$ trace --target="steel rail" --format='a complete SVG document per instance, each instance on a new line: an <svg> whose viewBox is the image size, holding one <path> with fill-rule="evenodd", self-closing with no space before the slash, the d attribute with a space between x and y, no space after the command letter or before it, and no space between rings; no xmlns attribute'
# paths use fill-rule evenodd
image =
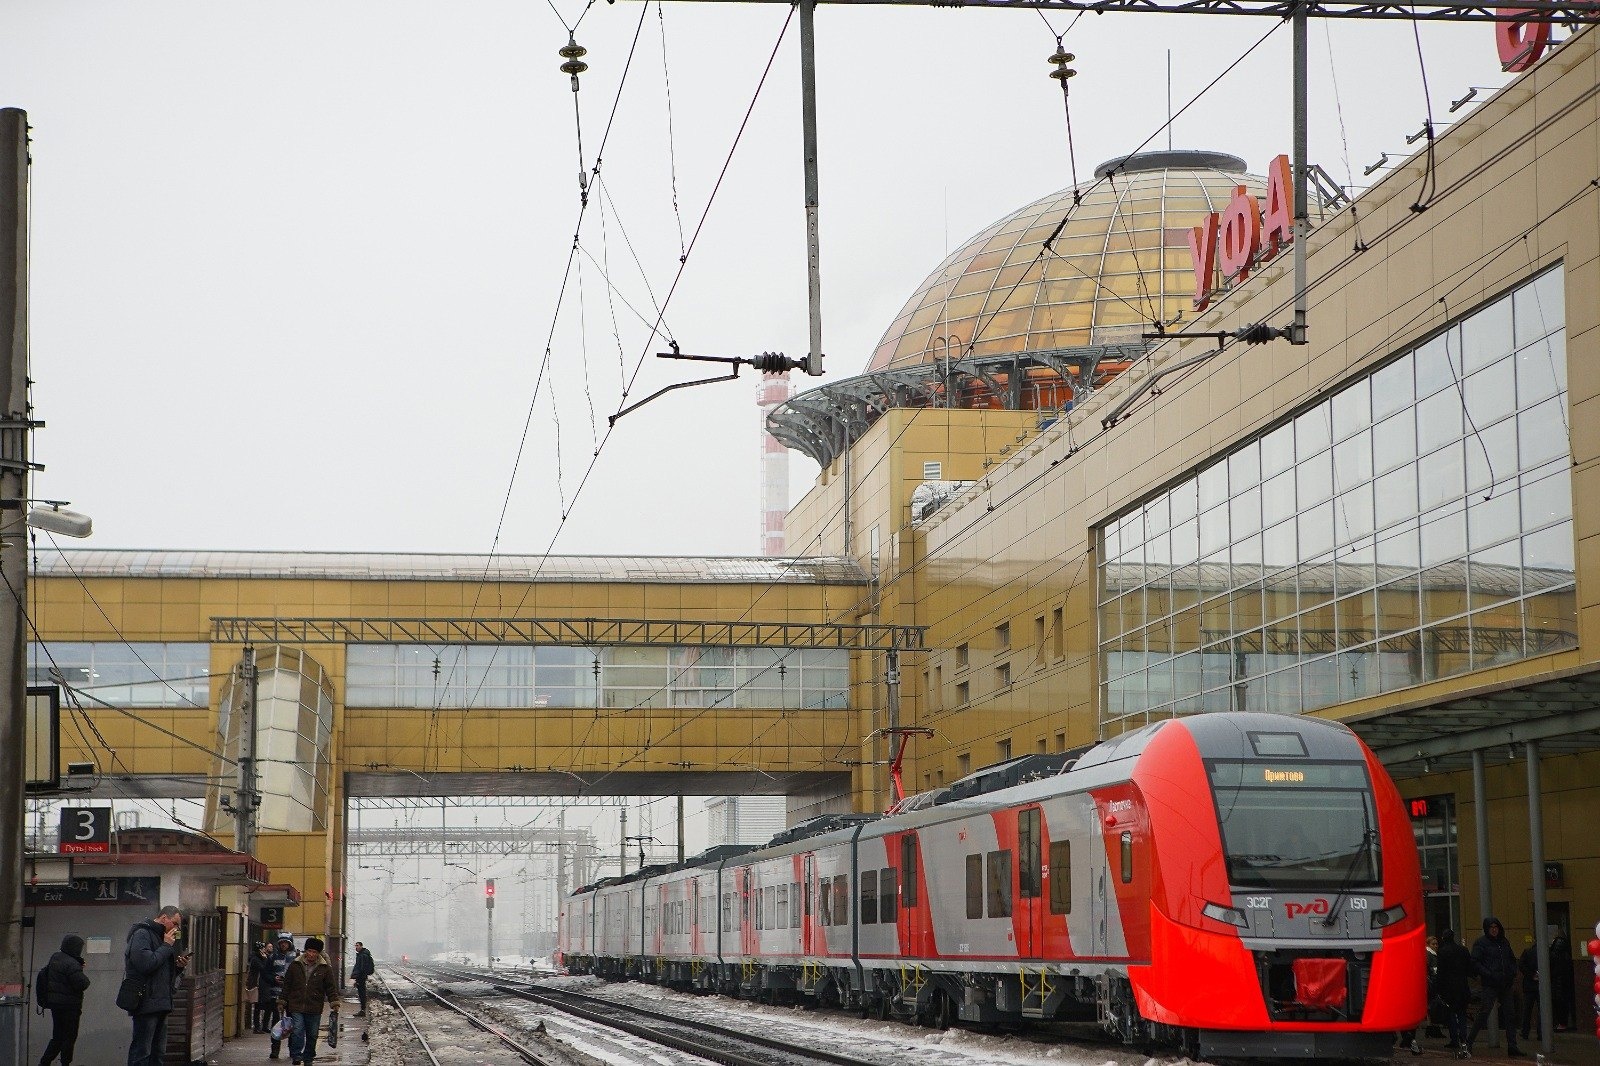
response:
<svg viewBox="0 0 1600 1066"><path fill-rule="evenodd" d="M770 1059L753 1057L725 1048L620 1018L619 1013L633 1014L679 1028L687 1027L732 1041L749 1044L808 1062L830 1063L836 1066L880 1066L872 1060L837 1054L699 1020L687 1022L682 1018L633 1004L625 1004L572 991L526 988L496 982L491 974L453 967L433 966L435 972L486 983L498 991L568 1013L593 1023L617 1029L646 1040L731 1066L773 1066Z"/></svg>
<svg viewBox="0 0 1600 1066"><path fill-rule="evenodd" d="M519 1043L497 1026L483 1020L426 985L409 972L389 966L391 971L405 977L434 1002L458 1014L474 1027L495 1037L531 1066L552 1066L551 1062ZM386 983L385 987L416 1035L434 1066L440 1066L438 1060L391 988Z"/></svg>
<svg viewBox="0 0 1600 1066"><path fill-rule="evenodd" d="M432 1066L442 1066L431 1047L417 1028L413 1020L389 982L384 981L384 990L410 1029Z"/></svg>

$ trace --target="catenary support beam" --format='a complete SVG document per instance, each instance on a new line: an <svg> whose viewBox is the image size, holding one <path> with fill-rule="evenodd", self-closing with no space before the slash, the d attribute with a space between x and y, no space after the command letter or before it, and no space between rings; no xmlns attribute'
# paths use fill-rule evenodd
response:
<svg viewBox="0 0 1600 1066"><path fill-rule="evenodd" d="M1256 15L1287 19L1302 5L1308 17L1378 19L1410 21L1545 21L1560 24L1600 21L1600 3L1584 2L1551 3L1546 0L1485 0L1481 2L1397 4L1370 0L1311 0L1303 5L1296 0L1026 0L899 0L821 0L851 6L874 5L1002 8L1013 10L1038 9L1096 13L1123 12L1198 14ZM788 3L792 0L736 0L740 2Z"/></svg>

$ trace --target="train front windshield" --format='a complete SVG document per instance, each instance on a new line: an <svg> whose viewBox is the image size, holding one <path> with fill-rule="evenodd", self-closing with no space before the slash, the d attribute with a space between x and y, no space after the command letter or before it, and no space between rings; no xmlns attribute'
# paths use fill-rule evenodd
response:
<svg viewBox="0 0 1600 1066"><path fill-rule="evenodd" d="M1372 792L1364 763L1269 762L1213 762L1210 774L1231 884L1239 887L1280 891L1345 890L1381 884L1381 857Z"/></svg>

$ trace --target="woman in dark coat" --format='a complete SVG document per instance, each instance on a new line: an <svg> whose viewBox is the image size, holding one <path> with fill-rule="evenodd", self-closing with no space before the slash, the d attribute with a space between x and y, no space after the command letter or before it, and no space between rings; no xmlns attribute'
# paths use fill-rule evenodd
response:
<svg viewBox="0 0 1600 1066"><path fill-rule="evenodd" d="M82 1013L83 995L91 983L84 970L83 953L86 941L77 935L69 934L63 938L60 950L54 953L47 964L45 987L35 990L40 1002L51 1010L53 1027L51 1039L44 1050L39 1066L49 1066L58 1055L62 1066L71 1066Z"/></svg>
<svg viewBox="0 0 1600 1066"><path fill-rule="evenodd" d="M1446 929L1439 933L1435 985L1437 994L1446 1007L1451 1046L1460 1058L1468 1057L1466 1046L1466 1012L1471 996L1471 979L1476 971L1470 952L1455 940L1454 931Z"/></svg>
<svg viewBox="0 0 1600 1066"><path fill-rule="evenodd" d="M257 944L255 953L249 961L245 985L256 990L256 1000L251 1006L250 1029L257 1033L265 1033L269 1026L271 1017L275 1011L277 993L275 972L268 944Z"/></svg>

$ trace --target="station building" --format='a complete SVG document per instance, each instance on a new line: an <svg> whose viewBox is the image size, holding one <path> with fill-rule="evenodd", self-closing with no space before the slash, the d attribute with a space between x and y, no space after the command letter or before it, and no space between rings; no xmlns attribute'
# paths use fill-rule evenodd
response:
<svg viewBox="0 0 1600 1066"><path fill-rule="evenodd" d="M1287 322L1295 301L1288 253L1259 257L1197 311L1192 232L1240 195L1271 198L1273 182L1224 152L1162 152L1111 161L1093 180L1010 213L934 268L859 374L792 396L767 416L772 435L819 462L817 481L788 517L792 559L567 559L72 551L42 553L32 587L36 672L95 695L63 728L64 759L96 762L99 794L208 796L216 835L229 839L221 803L237 748L235 669L244 643L258 652L258 741L266 799L258 855L304 899L295 921L338 939L345 931L344 807L352 795L563 793L787 794L791 821L823 810L886 806L891 727L931 729L907 748L908 787L934 790L983 766L1032 752L1067 750L1164 717L1243 708L1344 720L1374 747L1411 801L1429 889L1430 927L1475 930L1481 911L1497 912L1517 945L1534 931L1535 887L1570 940L1600 913L1600 499L1600 81L1592 29L1569 38L1350 205L1331 184L1313 192L1306 344L1236 340Z"/></svg>

